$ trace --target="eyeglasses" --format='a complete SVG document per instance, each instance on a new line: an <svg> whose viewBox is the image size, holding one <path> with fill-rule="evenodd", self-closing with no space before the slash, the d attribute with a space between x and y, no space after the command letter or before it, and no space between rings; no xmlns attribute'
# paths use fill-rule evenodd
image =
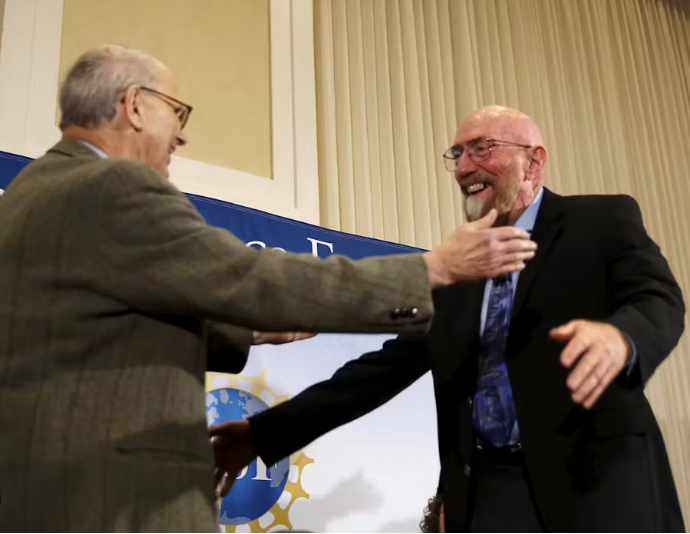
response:
<svg viewBox="0 0 690 534"><path fill-rule="evenodd" d="M185 126L193 109L190 105L184 103L166 94L151 88L145 86L141 86L140 89L150 93L157 97L167 104L172 107L181 125L182 130Z"/></svg>
<svg viewBox="0 0 690 534"><path fill-rule="evenodd" d="M508 141L504 141L490 138L481 138L468 142L466 148L462 145L455 145L449 148L443 155L445 167L449 171L455 173L457 170L459 160L465 151L471 160L476 164L486 161L490 158L494 147L502 145L507 146L515 146L527 149L533 146Z"/></svg>

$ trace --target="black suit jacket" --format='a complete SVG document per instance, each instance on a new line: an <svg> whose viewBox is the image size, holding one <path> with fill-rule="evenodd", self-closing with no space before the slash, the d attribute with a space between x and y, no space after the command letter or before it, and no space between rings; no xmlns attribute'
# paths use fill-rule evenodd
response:
<svg viewBox="0 0 690 534"><path fill-rule="evenodd" d="M677 343L684 327L684 305L681 293L659 248L646 234L638 204L629 196L559 196L546 189L532 235L539 245L538 253L519 277L506 353L507 365L515 399L523 449L537 507L549 531L683 531L683 521L663 440L653 413L643 393L644 384ZM251 427L263 459L271 464L327 432L380 406L431 369L436 395L441 473L440 487L444 497L448 531L467 529L474 448L471 409L476 384L480 313L484 283L458 284L435 292L436 315L431 330L422 337L401 336L386 343L380 351L369 353L345 365L331 379L313 386L291 400L251 419ZM550 340L549 330L575 319L602 321L616 325L632 339L639 358L631 373L621 374L589 411L572 402L565 382L569 371L558 362L563 345Z"/></svg>

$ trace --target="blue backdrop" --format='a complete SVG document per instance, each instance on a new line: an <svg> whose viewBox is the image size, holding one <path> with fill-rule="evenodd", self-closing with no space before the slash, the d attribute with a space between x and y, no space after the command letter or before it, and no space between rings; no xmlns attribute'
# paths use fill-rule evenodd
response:
<svg viewBox="0 0 690 534"><path fill-rule="evenodd" d="M370 256L409 252L418 250L405 246L329 230L316 226L299 222L230 203L195 195L187 195L209 224L227 229L243 241L257 248L280 248L293 252L318 252L318 257L324 257L334 253L357 259ZM7 153L0 151L0 189L5 189L16 175L33 160L28 158Z"/></svg>

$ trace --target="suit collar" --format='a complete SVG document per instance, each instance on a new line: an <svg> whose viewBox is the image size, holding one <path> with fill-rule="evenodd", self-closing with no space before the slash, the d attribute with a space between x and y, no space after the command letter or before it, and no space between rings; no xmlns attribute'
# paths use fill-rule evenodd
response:
<svg viewBox="0 0 690 534"><path fill-rule="evenodd" d="M481 309L484 296L485 280L477 282L461 283L437 290L439 295L435 301L437 312L434 322L434 335L447 341L441 344L442 350L447 352L446 357L439 358L437 374L445 382L457 384L459 368L466 369L461 365L469 355L475 355L479 352ZM563 212L563 198L543 187L543 195L531 236L538 243L539 248L535 257L519 275L512 312L513 324L527 297L538 272L548 264L548 258L554 242L561 230L561 219ZM468 380L475 380L477 375L472 375Z"/></svg>
<svg viewBox="0 0 690 534"><path fill-rule="evenodd" d="M98 159L99 155L78 140L70 138L64 138L49 150L48 153L58 153L66 156L94 159Z"/></svg>
<svg viewBox="0 0 690 534"><path fill-rule="evenodd" d="M519 275L513 307L513 317L517 316L524 303L538 272L547 263L553 241L561 231L561 220L563 212L563 198L543 187L543 198L536 219L532 233L532 239L539 245L535 258L527 263L525 268Z"/></svg>

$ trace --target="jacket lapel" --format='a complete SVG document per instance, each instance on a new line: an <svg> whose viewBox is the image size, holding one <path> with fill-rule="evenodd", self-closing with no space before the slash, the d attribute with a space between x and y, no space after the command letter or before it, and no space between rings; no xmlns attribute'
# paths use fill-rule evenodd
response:
<svg viewBox="0 0 690 534"><path fill-rule="evenodd" d="M438 363L440 372L437 378L441 384L449 383L457 384L457 373L465 359L477 353L479 346L479 332L481 311L485 282L481 281L473 283L461 283L441 290L442 296L437 303L437 312L432 329L434 333L434 339L441 340L439 345L444 356L440 358Z"/></svg>
<svg viewBox="0 0 690 534"><path fill-rule="evenodd" d="M547 264L549 255L554 241L561 231L562 208L562 197L545 188L543 197L532 233L532 238L538 245L538 249L534 259L528 262L525 268L519 275L513 306L512 316L516 317L523 306L538 272Z"/></svg>

